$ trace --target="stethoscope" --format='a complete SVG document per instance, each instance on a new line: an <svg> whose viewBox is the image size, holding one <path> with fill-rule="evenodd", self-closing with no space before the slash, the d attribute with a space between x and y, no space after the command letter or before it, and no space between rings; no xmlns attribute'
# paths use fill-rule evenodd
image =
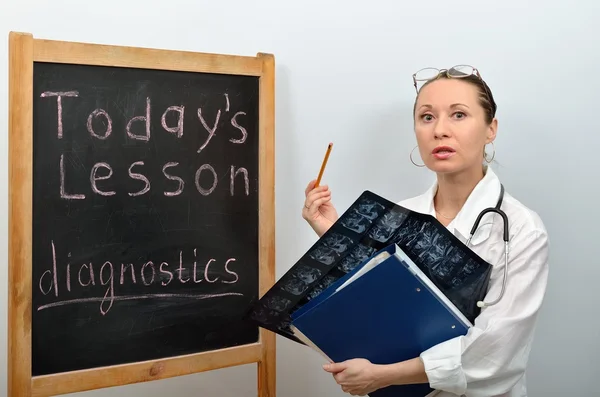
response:
<svg viewBox="0 0 600 397"><path fill-rule="evenodd" d="M504 211L500 209L504 196L504 188L501 183L501 189L498 201L495 207L489 207L480 212L470 232L470 235L466 243L467 247L468 246L483 216L491 211L498 214L503 218L503 238L505 245L505 262L502 289L497 299L491 302L478 301L477 306L481 308L497 304L504 295L507 278L508 257L509 249L509 225L508 218Z"/></svg>

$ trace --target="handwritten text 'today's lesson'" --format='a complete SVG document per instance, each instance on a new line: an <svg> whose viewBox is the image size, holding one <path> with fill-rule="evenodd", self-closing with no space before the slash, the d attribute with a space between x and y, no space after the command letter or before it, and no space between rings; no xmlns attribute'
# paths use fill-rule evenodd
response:
<svg viewBox="0 0 600 397"><path fill-rule="evenodd" d="M59 260L56 253L56 243L51 241L52 268L43 272L38 281L38 287L44 296L54 295L56 301L38 306L37 311L61 306L89 302L100 302L100 313L106 316L115 301L155 298L164 299L209 299L228 296L244 296L238 292L223 291L223 287L216 287L214 293L168 293L168 285L195 284L221 286L234 285L240 280L235 268L237 258L225 258L218 260L214 258L201 259L195 248L189 264L184 262L184 253L179 249L176 254L178 265L165 262L155 263L151 260L145 260L137 266L131 263L114 264L104 259L97 264L91 263L71 264L70 257ZM89 111L85 128L92 138L104 141L114 135L113 120L108 112L100 107ZM129 139L146 142L151 140L151 98L145 98L145 114L133 117L126 124L123 131ZM188 110L182 104L166 107L161 117L161 125L165 132L180 139L184 133L184 112ZM39 96L54 100L56 104L57 139L63 139L63 118L68 109L64 102L79 99L79 91L45 91ZM114 170L107 162L97 162L91 168L89 175L90 188L93 193L107 197L116 196L118 192L100 187L98 181L110 179ZM206 134L206 140L195 151L200 154L215 136L221 119L230 109L229 96L224 94L224 112L218 109L212 123L208 122L200 107L196 111L198 120ZM195 172L195 188L202 196L208 196L214 191L219 181L216 170L209 164L203 164ZM67 186L68 180L64 156L61 153L59 166L60 180L60 197L65 200L85 200L87 193L71 191ZM244 167L231 165L229 171L229 193L234 197L236 180L243 183L242 194L249 195L250 191L248 170ZM163 164L162 173L166 179L176 182L176 188L162 192L167 198L182 194L186 182L169 169L180 165L176 160ZM126 193L134 198L148 193L151 188L150 180L135 168L143 169L144 160L132 162L127 171L130 178L144 182L144 188ZM227 138L234 145L244 144L249 134L240 121L247 113L239 111L232 115L229 122L238 135ZM118 296L116 286L125 284L142 285L146 287L161 285L158 292ZM82 289L92 289L97 292L100 285L103 296L68 297L69 293ZM213 176L212 184L201 186L200 177L205 172ZM167 117L177 115L177 121L169 125ZM143 128L138 127L135 134L131 126L138 122ZM105 126L101 132L95 125L101 124ZM220 276L211 275L211 270ZM198 128L191 133L198 133ZM243 179L237 178L240 173Z"/></svg>
<svg viewBox="0 0 600 397"><path fill-rule="evenodd" d="M145 101L145 114L133 117L128 121L125 127L125 133L129 139L148 142L151 138L151 98L147 97ZM113 133L113 120L107 111L101 108L96 108L89 113L86 124L86 128L91 137L101 140L108 140ZM184 133L184 114L186 110L185 106L179 105L174 105L166 108L161 117L161 126L167 132L180 139ZM213 192L217 186L219 179L216 171L211 164L206 163L197 168L194 179L195 187L200 194L207 196ZM79 91L46 91L41 93L41 97L56 100L57 122L57 139L63 139L63 121L65 104L66 100L77 100ZM89 178L91 189L94 193L103 196L112 196L117 195L115 191L101 189L96 182L112 178L113 168L107 162L97 162L91 168ZM205 141L197 148L197 153L201 153L215 136L222 114L221 109L217 110L212 127L199 106L196 111L198 120L207 135ZM145 175L134 169L145 166L143 159L132 163L127 170L130 178L144 182L144 188L127 194L132 197L144 195L150 191L151 183ZM60 173L60 194L63 199L72 200L81 200L86 198L85 193L68 192L66 185L67 175L65 164L64 154L61 154L59 167ZM169 169L180 165L176 160L163 164L162 171L164 177L178 183L178 187L174 190L164 192L164 196L171 197L180 195L184 191L185 181L180 177L172 174ZM234 195L236 178L240 173L243 177L245 195L249 196L249 177L247 168L230 165L229 170L229 184L230 196ZM240 123L239 119L247 114L243 111L239 111L231 116L230 123L238 132L240 136L228 138L229 142L237 145L244 144L248 136L247 130ZM203 173L212 174L212 183L201 186L200 179ZM178 115L176 125L167 125L167 116L171 113ZM142 134L132 132L133 123L142 123L144 127ZM94 121L103 121L105 126L104 131L95 131L94 126ZM224 94L225 104L224 113L229 112L230 102L228 94ZM101 167L106 170L100 172Z"/></svg>

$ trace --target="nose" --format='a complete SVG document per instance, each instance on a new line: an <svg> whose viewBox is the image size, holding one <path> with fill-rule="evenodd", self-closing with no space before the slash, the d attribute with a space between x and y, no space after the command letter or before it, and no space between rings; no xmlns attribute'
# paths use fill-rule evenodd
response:
<svg viewBox="0 0 600 397"><path fill-rule="evenodd" d="M436 139L441 139L449 137L450 135L449 127L445 121L445 118L441 117L436 120L434 127L434 135Z"/></svg>

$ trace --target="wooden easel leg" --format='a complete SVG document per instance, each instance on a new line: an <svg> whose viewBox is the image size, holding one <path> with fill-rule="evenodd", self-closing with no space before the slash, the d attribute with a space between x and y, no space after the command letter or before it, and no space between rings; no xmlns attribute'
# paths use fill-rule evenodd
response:
<svg viewBox="0 0 600 397"><path fill-rule="evenodd" d="M8 362L7 397L31 397L31 347L32 257L31 253L32 239L32 143L33 51L33 38L31 34L11 32L9 36L9 208L8 297Z"/></svg>
<svg viewBox="0 0 600 397"><path fill-rule="evenodd" d="M261 265L260 270L260 296L264 295L275 282L275 179L275 121L274 117L275 111L275 62L273 54L258 53L257 55L263 62L262 73L260 81L260 142L259 151L260 155L259 162L260 186L260 250L259 261ZM260 362L258 364L258 397L276 397L276 334L265 329L260 329L260 337L262 350Z"/></svg>
<svg viewBox="0 0 600 397"><path fill-rule="evenodd" d="M262 349L261 361L258 364L258 397L276 397L276 351L275 347L276 341L276 335L269 331L261 329Z"/></svg>

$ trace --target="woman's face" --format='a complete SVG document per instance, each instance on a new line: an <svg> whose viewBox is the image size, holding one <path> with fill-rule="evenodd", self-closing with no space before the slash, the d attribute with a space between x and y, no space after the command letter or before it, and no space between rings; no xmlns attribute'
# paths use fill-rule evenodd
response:
<svg viewBox="0 0 600 397"><path fill-rule="evenodd" d="M497 124L497 119L493 120L491 124L487 124L485 112L479 101L479 92L475 86L467 82L455 79L439 79L425 86L420 90L415 109L415 131L421 157L428 168L437 173L460 173L477 167L481 167L485 145L495 139Z"/></svg>

